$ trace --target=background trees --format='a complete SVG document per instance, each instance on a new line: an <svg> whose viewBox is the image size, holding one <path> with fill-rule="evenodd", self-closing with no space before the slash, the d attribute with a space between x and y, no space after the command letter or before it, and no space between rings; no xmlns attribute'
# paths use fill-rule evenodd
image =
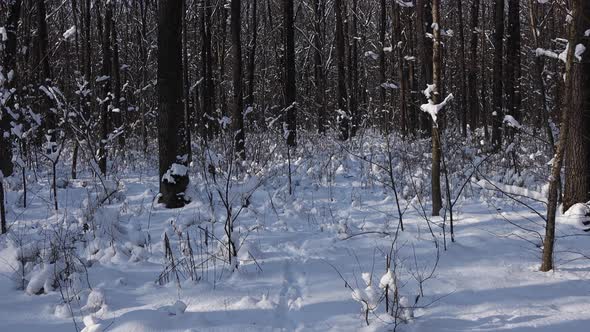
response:
<svg viewBox="0 0 590 332"><path fill-rule="evenodd" d="M435 215L442 205L440 175L446 174L438 159L443 159L445 137L460 131L464 144L476 144L482 153L494 152L509 162L504 167L518 173L521 162L509 154L520 134L534 137L548 155L555 153L554 140L566 126L570 131L564 146L565 177L562 183L564 208L590 200L590 144L588 138L588 50L588 10L586 1L554 1L472 0L416 1L232 0L227 7L224 2L205 0L178 2L143 0L101 2L93 0L62 1L52 0L25 2L16 0L0 3L2 69L0 79L2 109L0 145L0 165L5 176L11 175L13 155L51 154L64 148L71 149L72 178L76 176L78 159L102 177L109 177L109 167L122 156L119 152L137 149L147 156L159 138L160 176L179 175L179 181L162 181L162 201L169 206L183 205L177 194L184 192L188 180L181 170L190 161L191 143L216 141L230 126L233 150L245 161L249 142L245 133L271 132L292 147L305 132L336 134L345 142L359 132L376 130L385 135L400 135L409 142L432 139L432 208ZM427 84L433 84L432 103L438 105L452 92L461 98L445 107L434 127L429 116L419 110ZM570 83L559 79L566 70L566 50L572 50ZM568 36L569 22L575 22L575 36ZM569 122L557 125L565 111ZM567 17L570 10L580 15L575 20Z"/></svg>

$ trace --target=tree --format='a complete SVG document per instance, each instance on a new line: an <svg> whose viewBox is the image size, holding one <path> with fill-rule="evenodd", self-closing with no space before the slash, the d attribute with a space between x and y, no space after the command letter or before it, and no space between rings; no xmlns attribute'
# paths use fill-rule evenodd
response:
<svg viewBox="0 0 590 332"><path fill-rule="evenodd" d="M349 139L349 114L347 111L347 90L346 83L345 60L345 46L343 20L343 7L342 0L335 0L334 4L334 8L336 19L336 51L337 73L337 102L340 124L340 132L339 136L340 140L345 141Z"/></svg>
<svg viewBox="0 0 590 332"><path fill-rule="evenodd" d="M110 105L112 101L110 97L111 89L112 59L112 52L111 35L113 8L114 4L110 2L106 4L104 19L104 25L101 21L100 5L96 7L98 20L99 34L102 30L102 66L101 70L102 94L100 103L101 107L100 124L99 161L98 162L100 170L103 176L107 174L107 162L108 154L106 145L108 140L110 116L111 109Z"/></svg>
<svg viewBox="0 0 590 332"><path fill-rule="evenodd" d="M386 111L388 107L386 104L386 91L385 87L386 79L386 53L385 55L386 41L387 13L386 0L380 0L379 21L379 89L379 106L378 110L379 114L378 117L383 120L382 122L383 128L386 133L389 133L391 117L388 111Z"/></svg>
<svg viewBox="0 0 590 332"><path fill-rule="evenodd" d="M504 0L494 0L494 23L495 25L493 37L494 49L493 72L493 94L492 133L492 144L495 151L499 150L502 144L502 134L501 130L503 119L503 46L504 24Z"/></svg>
<svg viewBox="0 0 590 332"><path fill-rule="evenodd" d="M213 77L212 35L211 34L211 5L210 0L203 0L201 11L201 35L202 39L201 52L201 61L203 80L201 97L202 95L202 113L203 121L205 124L205 137L211 139L217 127L217 123L214 118L215 98L215 87Z"/></svg>
<svg viewBox="0 0 590 332"><path fill-rule="evenodd" d="M545 235L543 243L542 264L540 270L544 272L550 271L554 268L553 259L555 236L556 220L556 216L558 201L558 189L560 181L562 164L566 151L570 133L570 120L581 115L573 115L578 109L579 101L583 99L578 80L585 75L578 76L587 64L582 64L576 60L575 47L568 47L567 51L564 78L565 85L564 90L566 96L562 99L564 103L562 109L559 139L555 155L552 162L548 194L547 215L546 220ZM571 15L571 21L568 27L568 45L577 45L583 40L587 16L589 7L586 0L573 0L571 11L566 15ZM586 111L588 108L588 99L586 94Z"/></svg>
<svg viewBox="0 0 590 332"><path fill-rule="evenodd" d="M186 164L187 160L186 151L183 151L185 136L182 79L182 11L185 1L175 1L159 0L158 15L158 64L157 73L158 85L158 125L160 195L159 202L164 204L168 208L175 208L184 206L187 201L185 193L189 180Z"/></svg>
<svg viewBox="0 0 590 332"><path fill-rule="evenodd" d="M441 90L442 75L441 60L441 44L440 21L440 5L439 0L432 0L433 49L432 56L433 72L432 70L433 86L431 96L433 104L440 104L441 100L440 96ZM432 161L431 180L432 202L432 216L438 216L442 207L442 203L440 179L441 150L440 145L440 134L438 124L435 118L433 118L432 129Z"/></svg>
<svg viewBox="0 0 590 332"><path fill-rule="evenodd" d="M294 20L293 9L293 0L283 0L283 20L285 36L285 59L284 63L285 67L285 104L286 115L287 143L291 148L297 145L297 121L296 112L297 108L296 101L296 79L295 56Z"/></svg>
<svg viewBox="0 0 590 332"><path fill-rule="evenodd" d="M459 111L460 115L461 131L464 137L467 135L467 124L468 120L467 107L467 102L466 71L465 46L463 12L463 7L462 5L463 1L457 1L457 11L459 38L459 51L460 73L460 96L461 94L460 103L460 109Z"/></svg>
<svg viewBox="0 0 590 332"><path fill-rule="evenodd" d="M244 127L243 108L242 67L241 34L241 0L231 0L231 13L230 22L232 49L232 81L233 85L232 112L232 132L234 140L234 149L236 156L243 160L246 158L245 149L245 138Z"/></svg>
<svg viewBox="0 0 590 332"><path fill-rule="evenodd" d="M324 60L323 47L325 39L322 27L324 20L323 16L325 11L325 0L314 0L314 69L315 96L315 100L318 116L318 122L317 124L319 133L325 133L327 116L326 111L326 82L324 66Z"/></svg>
<svg viewBox="0 0 590 332"><path fill-rule="evenodd" d="M8 106L4 104L0 104L0 234L5 234L7 230L6 212L3 181L5 176L9 176L13 174L12 151L12 144L8 138L10 133L10 121L9 117ZM21 1L17 0L12 2L9 8L9 15L6 24L6 29L7 39L4 46L4 57L2 60L2 71L0 71L0 76L8 78L8 73L12 70L13 76L16 70L15 65L17 46L17 31L21 8ZM2 90L6 89L6 91L14 85L14 78L5 82L0 82L0 96L3 95Z"/></svg>
<svg viewBox="0 0 590 332"><path fill-rule="evenodd" d="M349 103L351 122L350 135L354 137L360 125L360 117L358 105L359 85L358 62L358 12L357 14L358 6L358 0L352 0L352 6L348 21L350 25L349 42L348 63L349 73L348 77L349 81Z"/></svg>
<svg viewBox="0 0 590 332"><path fill-rule="evenodd" d="M589 133L590 125L590 37L586 31L590 31L590 3L586 1L578 1L576 11L579 15L576 24L578 28L576 32L575 41L568 45L584 45L586 51L573 60L571 72L572 78L571 94L569 109L569 133L567 147L565 153L565 179L563 203L563 211L568 210L574 203L585 203L590 201L590 137Z"/></svg>
<svg viewBox="0 0 590 332"><path fill-rule="evenodd" d="M506 94L506 109L515 119L520 120L521 96L520 90L521 68L520 54L521 50L520 25L520 0L508 0L509 9L508 12L508 27L506 66L505 72L507 77L505 90Z"/></svg>
<svg viewBox="0 0 590 332"><path fill-rule="evenodd" d="M478 124L479 110L479 102L477 92L477 71L478 61L477 57L478 49L478 34L477 30L478 26L479 8L479 0L473 0L471 10L470 42L469 61L467 80L468 81L467 88L467 95L469 114L468 120L470 125L470 130L475 130Z"/></svg>

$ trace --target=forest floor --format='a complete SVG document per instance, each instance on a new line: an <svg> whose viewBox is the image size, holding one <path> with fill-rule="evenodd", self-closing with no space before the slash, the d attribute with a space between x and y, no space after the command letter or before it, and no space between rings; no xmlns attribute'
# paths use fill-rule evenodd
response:
<svg viewBox="0 0 590 332"><path fill-rule="evenodd" d="M393 196L384 187L359 179L360 162L348 161L347 167L338 167L329 183L310 177L303 166L294 174L292 195L286 194L287 178L281 177L260 184L237 219L234 237L239 236L238 267L228 264L223 234L223 209L218 199L214 198L216 212L211 212L204 191L192 190L193 202L181 209L170 210L152 202L158 190L157 176L133 174L121 175L116 196L108 198L110 203L92 207L92 188L96 181L90 177L71 181L58 190L60 212L53 212L48 175L29 185L28 207L22 207L22 191L8 191L10 235L0 237L0 331L19 331L87 331L250 331L291 330L340 331L392 331L396 324L385 311L384 291L377 286L386 269L387 256L393 247L398 292L402 306L396 331L587 331L590 324L590 259L579 254L590 251L590 240L575 221L560 215L555 272L538 272L541 250L539 246L544 224L537 214L499 195L470 185L470 197L458 201L454 213L455 243L450 240L448 219L443 233L443 218L425 219L415 200L402 204L404 232L398 228L398 214ZM168 236L178 273L170 272L158 283L158 278L171 261L165 256L164 233ZM362 304L352 296L353 290L363 290L371 308L366 325ZM73 253L70 257L51 259L51 246ZM56 281L55 275L69 264L75 266L63 281ZM217 214L220 221L212 225L210 216ZM532 203L543 214L542 203ZM80 235L84 223L91 229ZM66 239L63 248L56 239ZM193 253L186 254L189 242ZM24 268L18 262L28 260Z"/></svg>

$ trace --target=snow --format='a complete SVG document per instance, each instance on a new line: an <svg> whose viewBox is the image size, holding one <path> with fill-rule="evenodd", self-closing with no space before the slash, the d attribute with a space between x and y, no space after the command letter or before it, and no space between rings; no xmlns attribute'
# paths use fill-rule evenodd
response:
<svg viewBox="0 0 590 332"><path fill-rule="evenodd" d="M389 287L390 290L393 291L395 290L395 279L393 273L391 269L387 269L386 273L381 277L379 284L379 288L384 288Z"/></svg>
<svg viewBox="0 0 590 332"><path fill-rule="evenodd" d="M520 129L522 126L520 124L513 116L509 115L505 115L503 121L505 123L509 126L515 128Z"/></svg>
<svg viewBox="0 0 590 332"><path fill-rule="evenodd" d="M381 84L381 87L387 89L397 89L399 88L396 84L388 82L386 82Z"/></svg>
<svg viewBox="0 0 590 332"><path fill-rule="evenodd" d="M169 183L176 183L174 178L179 177L186 176L188 172L188 168L184 165L175 163L173 163L167 171L162 177L162 181L165 181Z"/></svg>
<svg viewBox="0 0 590 332"><path fill-rule="evenodd" d="M491 173L489 181L473 176L463 197L457 201L455 212L455 243L448 240L446 252L442 246L442 218L430 218L440 248L435 246L412 189L401 191L400 203L407 208L404 217L405 230L398 232L394 195L378 181L387 172L343 152L339 144L317 140L301 143L292 156L292 195L288 194L287 160L277 152L264 170L232 187L230 196L240 203L245 192L254 192L237 220L233 235L239 239L237 270L212 257L221 254L217 245L223 234L223 205L215 194L212 212L202 178L196 176L200 166L173 166L169 174L190 174L193 201L182 209L166 209L154 203L160 179L155 165L121 171L105 184L112 197L103 204L102 186L90 172L83 172L65 188L58 188L61 210L56 213L46 207L51 188L45 179L30 184L34 193L26 209L17 205L22 189L7 190L8 215L11 226L9 236L0 236L0 319L3 331L74 331L73 319L81 331L390 331L394 329L383 302L385 288L399 293L399 331L586 331L590 315L589 261L566 252L587 252L590 247L582 229L588 205L579 203L558 218L557 269L550 273L539 273L540 241L534 232L544 232L543 220L527 208L506 199L505 195L517 195L542 212L547 198L543 180L507 181L520 175ZM180 270L180 281L156 282L166 263L162 236L166 232L179 267L188 262L187 234L196 253L198 279L190 279L187 269ZM70 243L76 269L61 285L55 282L56 271L63 270L65 261L53 258L50 245L67 233L80 241ZM418 140L393 157L396 177L406 173L403 158L414 155L419 161L430 146L429 140ZM385 142L366 135L360 152L384 151ZM417 163L407 169L419 183L429 179L429 166ZM539 156L538 169L523 169L522 177L544 168L545 159ZM431 278L423 282L422 296L417 279L426 279L436 262L437 267ZM393 253L396 265L385 264L395 238ZM77 297L66 304L61 291ZM382 154L370 154L374 162L384 162ZM203 243L205 230L211 234L208 246ZM362 310L370 310L368 328ZM69 167L62 167L60 177L69 173ZM450 176L471 172L451 172ZM217 165L223 160L210 158Z"/></svg>
<svg viewBox="0 0 590 332"><path fill-rule="evenodd" d="M4 42L8 40L7 32L5 28L6 27L0 27L0 42Z"/></svg>
<svg viewBox="0 0 590 332"><path fill-rule="evenodd" d="M76 27L74 26L71 27L63 33L63 37L65 40L69 40L75 36L76 31Z"/></svg>
<svg viewBox="0 0 590 332"><path fill-rule="evenodd" d="M436 123L438 114L454 97L453 94L449 94L442 102L438 104L434 104L431 99L430 101L429 99L429 103L421 105L421 110L425 112L430 114L434 123ZM425 89L424 94L428 93ZM428 89L426 90L431 89L430 85Z"/></svg>
<svg viewBox="0 0 590 332"><path fill-rule="evenodd" d="M379 57L379 55L372 51L366 51L364 54L365 57L368 57L374 60L377 60Z"/></svg>

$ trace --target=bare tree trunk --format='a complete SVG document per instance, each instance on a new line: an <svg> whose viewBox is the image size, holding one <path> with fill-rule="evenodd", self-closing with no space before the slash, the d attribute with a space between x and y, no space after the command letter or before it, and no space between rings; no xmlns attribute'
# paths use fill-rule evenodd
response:
<svg viewBox="0 0 590 332"><path fill-rule="evenodd" d="M380 101L378 109L378 119L381 119L382 129L387 133L389 133L390 129L391 116L390 116L386 99L386 89L384 85L386 82L386 55L385 51L386 45L387 8L386 5L386 0L380 0L379 39L380 43L379 54L379 91Z"/></svg>
<svg viewBox="0 0 590 332"><path fill-rule="evenodd" d="M291 148L297 145L297 124L296 85L295 51L294 25L293 0L283 0L283 20L285 37L285 59L284 63L285 67L285 97L286 119L285 119L287 131L287 143Z"/></svg>
<svg viewBox="0 0 590 332"><path fill-rule="evenodd" d="M552 163L548 194L547 215L545 234L543 245L542 263L540 270L544 272L550 271L554 268L553 259L555 235L555 224L558 201L558 193L561 174L561 169L569 138L569 131L570 117L576 104L575 99L578 98L581 92L575 81L575 69L574 47L569 47L567 53L564 80L565 84L564 88L565 96L561 115L560 134L556 152ZM583 3L587 0L573 0L570 14L573 18L569 25L568 38L569 45L577 45L583 35L583 23L585 18L583 16Z"/></svg>
<svg viewBox="0 0 590 332"><path fill-rule="evenodd" d="M356 136L356 133L360 125L360 117L358 105L359 84L358 65L358 40L357 36L358 30L358 0L352 0L352 8L348 20L352 22L350 30L349 57L349 70L350 72L349 77L350 85L349 83L350 93L349 91L350 98L349 102L350 106L351 119L352 121L350 131L350 136ZM351 14L352 20L350 17Z"/></svg>
<svg viewBox="0 0 590 332"><path fill-rule="evenodd" d="M479 8L479 4L480 0L472 0L471 15L470 38L470 45L468 75L467 93L468 101L467 106L469 110L468 119L470 127L470 130L474 131L478 127L479 103L477 92L477 70L478 62L477 58L478 44L478 34L477 30L478 26ZM484 63L479 65L484 66Z"/></svg>
<svg viewBox="0 0 590 332"><path fill-rule="evenodd" d="M502 133L501 129L503 121L503 104L502 100L503 94L503 46L504 24L504 0L494 0L494 23L495 25L493 39L494 44L493 87L493 97L492 132L492 143L494 151L498 151L502 144Z"/></svg>
<svg viewBox="0 0 590 332"><path fill-rule="evenodd" d="M438 105L441 101L440 93L441 93L442 72L441 63L441 44L440 21L440 7L439 0L432 0L433 37L433 51L432 55L433 73L433 82L432 101ZM432 201L432 216L438 216L442 207L440 176L441 151L440 144L440 134L437 121L436 123L433 118L432 129L432 162L431 179Z"/></svg>
<svg viewBox="0 0 590 332"><path fill-rule="evenodd" d="M111 22L105 22L105 24L111 24L112 46L113 44L112 57L112 75L113 77L112 84L113 104L112 102L113 125L115 127L122 131L117 138L118 144L122 154L125 150L125 134L123 126L123 112L126 111L121 106L122 97L121 92L121 77L120 70L119 47L117 32L117 26L115 17L112 17Z"/></svg>
<svg viewBox="0 0 590 332"><path fill-rule="evenodd" d="M392 7L393 15L393 44L395 48L395 55L398 65L398 70L397 75L399 83L399 89L400 93L398 102L400 109L400 119L401 131L404 136L407 134L407 93L406 73L403 52L404 43L402 39L401 8L398 3L394 2Z"/></svg>
<svg viewBox="0 0 590 332"><path fill-rule="evenodd" d="M506 94L506 109L516 120L520 120L520 109L521 103L520 84L521 76L520 45L520 7L519 0L508 0L509 9L508 14L508 28L507 47L506 68L505 72L507 77L505 90Z"/></svg>
<svg viewBox="0 0 590 332"><path fill-rule="evenodd" d="M459 54L460 78L459 82L460 86L460 96L461 94L459 110L461 123L461 132L465 138L467 134L467 124L468 120L467 107L467 92L466 81L467 83L466 74L466 66L465 47L464 28L463 11L462 0L457 0L457 12L459 27L458 26L459 36Z"/></svg>
<svg viewBox="0 0 590 332"><path fill-rule="evenodd" d="M256 62L256 52L258 31L257 6L257 0L251 0L251 24L252 34L250 43L249 48L248 71L248 86L247 107L254 107L255 76Z"/></svg>
<svg viewBox="0 0 590 332"><path fill-rule="evenodd" d="M159 202L165 204L167 208L175 208L184 206L187 202L184 194L189 182L189 178L186 168L187 160L183 142L186 140L185 131L182 84L182 12L184 1L174 1L160 0L158 18L158 69L157 73L158 85L159 117L158 123L159 163L160 187L160 195Z"/></svg>
<svg viewBox="0 0 590 332"><path fill-rule="evenodd" d="M421 86L424 87L431 82L433 82L432 77L433 67L432 69L433 45L432 40L426 36L432 25L432 15L431 2L427 0L416 0L417 24L418 48L420 49L421 67L421 71L422 77ZM421 116L421 129L426 131L431 129L430 117L424 113Z"/></svg>
<svg viewBox="0 0 590 332"><path fill-rule="evenodd" d="M550 125L549 109L547 103L547 94L546 87L543 75L544 65L541 57L535 56L535 79L539 85L540 97L542 107L541 116L542 125L545 129L546 134L552 153L555 154L555 143L551 126ZM534 12L536 4L536 0L529 0L529 17L530 27L533 37L535 48L541 48L541 43L539 39L540 29L537 22L537 18Z"/></svg>
<svg viewBox="0 0 590 332"><path fill-rule="evenodd" d="M323 46L325 41L322 26L324 20L323 16L325 11L325 0L314 0L314 16L315 20L314 25L315 32L314 39L314 65L315 69L314 74L314 81L316 90L315 93L315 100L318 111L318 132L324 134L327 126L326 102L325 97L326 83L324 65L324 61Z"/></svg>
<svg viewBox="0 0 590 332"><path fill-rule="evenodd" d="M190 87L188 59L188 40L187 19L186 15L187 11L185 1L182 12L182 40L183 44L182 49L183 73L182 77L183 79L183 95L185 130L185 140L183 144L185 145L184 149L187 153L187 161L189 164L192 160L191 132L193 128L193 118L190 106L190 96L189 91Z"/></svg>
<svg viewBox="0 0 590 332"><path fill-rule="evenodd" d="M347 110L347 92L346 83L345 60L345 46L343 20L343 7L342 0L335 0L334 8L336 19L336 47L337 77L337 101L340 124L340 134L339 136L340 140L345 141L349 139L349 114Z"/></svg>
<svg viewBox="0 0 590 332"><path fill-rule="evenodd" d="M113 3L107 4L105 9L104 24L101 24L100 19L100 7L97 7L98 18L99 20L98 25L101 26L101 30L104 29L102 36L102 67L101 74L103 77L103 91L101 99L100 135L99 152L99 159L98 161L100 170L103 175L106 175L107 169L107 151L106 146L109 132L110 112L110 105L112 101L110 100L109 93L111 89L112 59L111 36L111 24L113 9Z"/></svg>
<svg viewBox="0 0 590 332"><path fill-rule="evenodd" d="M586 31L590 31L590 5L589 1L578 0L576 11L580 18L578 18L575 40L568 45L584 45L586 51L581 54L579 60L574 59L571 67L572 84L570 88L571 97L568 97L570 115L568 128L569 132L567 147L565 153L565 180L563 200L563 211L569 209L574 203L587 203L590 199L590 138L589 134L590 122L590 37Z"/></svg>
<svg viewBox="0 0 590 332"><path fill-rule="evenodd" d="M213 77L212 37L211 32L211 5L210 0L203 0L201 12L202 17L201 22L201 26L202 48L201 52L203 81L202 92L202 110L205 126L205 135L208 139L212 138L217 130L217 126L218 124L215 118L215 87Z"/></svg>
<svg viewBox="0 0 590 332"><path fill-rule="evenodd" d="M8 72L12 71L16 73L17 31L21 8L21 0L16 0L9 6L9 15L6 24L6 29L7 39L4 46L3 72L0 73L5 77L8 77ZM10 118L8 112L5 111L4 107L0 107L0 173L0 183L4 177L12 175L13 171L12 155L13 155L11 139L7 139L10 133ZM4 83L6 88L9 88L15 84L16 75L14 75L13 79ZM4 226L5 220L5 215L2 211L1 216ZM4 210L4 199L0 203ZM0 190L3 196L3 187Z"/></svg>
<svg viewBox="0 0 590 332"><path fill-rule="evenodd" d="M231 27L232 53L232 77L233 87L232 110L232 135L234 135L234 150L237 156L243 160L246 158L245 149L245 140L243 112L242 72L241 30L241 0L231 0L231 19L230 23Z"/></svg>

